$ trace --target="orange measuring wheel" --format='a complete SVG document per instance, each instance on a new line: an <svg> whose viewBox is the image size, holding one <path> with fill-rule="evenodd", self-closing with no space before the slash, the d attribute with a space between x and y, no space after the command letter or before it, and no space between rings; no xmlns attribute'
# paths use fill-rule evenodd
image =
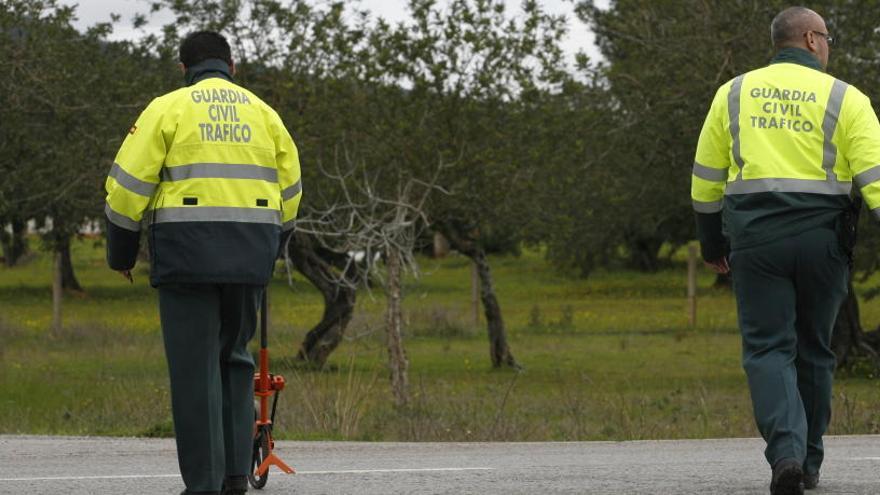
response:
<svg viewBox="0 0 880 495"><path fill-rule="evenodd" d="M254 412L256 419L255 423L251 471L248 475L249 482L255 489L262 489L268 482L269 468L274 465L287 474L294 474L295 470L282 461L273 451L274 447L274 441L272 435L279 393L286 386L283 376L270 374L268 370L268 343L267 338L268 316L268 286L264 292L261 304L261 342L259 354L259 372L254 375L254 384L255 396L259 401L259 410ZM269 409L269 398L272 398L271 413Z"/></svg>

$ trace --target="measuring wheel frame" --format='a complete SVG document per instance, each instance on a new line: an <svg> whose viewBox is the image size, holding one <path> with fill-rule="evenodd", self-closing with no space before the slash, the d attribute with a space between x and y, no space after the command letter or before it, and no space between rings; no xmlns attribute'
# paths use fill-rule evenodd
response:
<svg viewBox="0 0 880 495"><path fill-rule="evenodd" d="M251 469L247 477L250 484L256 489L262 489L267 484L270 466L274 465L287 474L294 474L295 470L282 461L273 451L274 445L272 433L277 408L279 392L285 387L285 379L280 375L269 374L268 365L269 358L267 333L268 323L268 287L264 292L261 304L261 316L260 325L261 329L259 359L259 372L254 374L254 395L258 402L255 412L255 420L253 444L251 463ZM271 414L269 410L269 397L272 397Z"/></svg>

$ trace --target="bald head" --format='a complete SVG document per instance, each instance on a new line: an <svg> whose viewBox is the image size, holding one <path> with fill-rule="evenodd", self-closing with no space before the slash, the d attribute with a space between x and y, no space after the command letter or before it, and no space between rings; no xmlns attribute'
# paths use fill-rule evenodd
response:
<svg viewBox="0 0 880 495"><path fill-rule="evenodd" d="M779 13L773 20L771 24L771 37L774 47L778 49L786 47L801 47L804 43L803 34L808 31L820 29L824 29L824 20L814 11L805 7L796 6L788 8Z"/></svg>
<svg viewBox="0 0 880 495"><path fill-rule="evenodd" d="M823 68L827 67L830 50L830 36L824 21L822 17L812 10L804 7L790 7L777 14L771 24L771 39L777 51L786 48L798 48L810 52L819 62Z"/></svg>

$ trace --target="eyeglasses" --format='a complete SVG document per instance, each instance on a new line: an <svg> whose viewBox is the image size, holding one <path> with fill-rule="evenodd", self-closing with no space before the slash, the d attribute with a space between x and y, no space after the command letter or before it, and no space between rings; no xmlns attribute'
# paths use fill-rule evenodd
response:
<svg viewBox="0 0 880 495"><path fill-rule="evenodd" d="M817 31L811 31L813 30L809 31L808 32L819 35L825 38L827 43L829 47L834 45L835 37L831 36L829 33L825 33Z"/></svg>

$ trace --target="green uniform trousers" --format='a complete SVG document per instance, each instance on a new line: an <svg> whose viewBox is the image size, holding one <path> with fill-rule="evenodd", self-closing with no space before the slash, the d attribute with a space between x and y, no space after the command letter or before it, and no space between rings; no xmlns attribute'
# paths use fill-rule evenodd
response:
<svg viewBox="0 0 880 495"><path fill-rule="evenodd" d="M832 329L840 306L847 293L848 266L835 231L830 228L817 228L791 237L749 248L736 250L731 253L730 260L742 339L742 361L747 376L757 427L768 444L764 454L771 466L785 457L800 460L806 472L818 473L823 457L822 438L831 416L831 391L835 357L830 347Z"/></svg>
<svg viewBox="0 0 880 495"><path fill-rule="evenodd" d="M159 286L160 316L170 377L172 409L180 470L188 492L219 492L225 476L242 476L250 471L254 422L253 381L255 364L246 346L255 333L259 305L264 288L260 286L233 284L175 284Z"/></svg>

